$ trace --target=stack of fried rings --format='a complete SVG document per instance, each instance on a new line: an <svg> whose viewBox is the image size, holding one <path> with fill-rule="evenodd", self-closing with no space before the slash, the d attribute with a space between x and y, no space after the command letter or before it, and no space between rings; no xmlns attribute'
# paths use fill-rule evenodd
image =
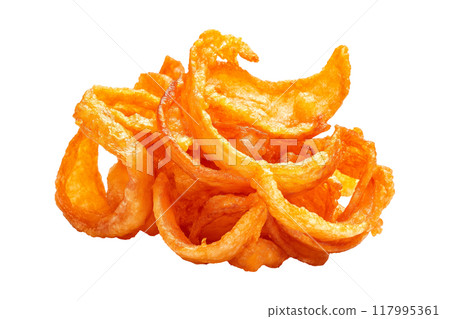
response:
<svg viewBox="0 0 450 319"><path fill-rule="evenodd" d="M68 146L56 179L56 203L73 227L92 236L130 238L143 231L150 235L160 234L168 246L183 259L196 263L219 263L224 261L248 271L256 271L262 266L279 267L289 256L314 266L324 264L331 253L343 252L358 245L370 232L375 235L381 232L381 212L389 203L394 194L392 170L377 164L374 143L365 140L361 130L336 126L332 135L320 138L314 137L330 128L327 122L339 108L349 91L350 65L346 46L337 47L322 72L307 78L290 81L271 82L258 79L239 67L237 56L252 62L258 62L258 56L239 38L211 30L203 33L190 50L189 69L187 73L179 62L167 56L159 73L142 74L133 89L95 86L85 93L74 114L79 130ZM106 191L98 167L98 144L117 157L118 161L109 171ZM343 197L350 197L346 208L338 202ZM145 148L139 154L137 144ZM169 154L170 160L160 165Z"/></svg>

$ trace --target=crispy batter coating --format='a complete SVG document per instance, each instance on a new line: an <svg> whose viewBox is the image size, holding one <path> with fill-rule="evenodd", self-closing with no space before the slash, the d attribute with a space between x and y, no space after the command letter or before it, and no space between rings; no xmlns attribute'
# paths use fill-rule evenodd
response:
<svg viewBox="0 0 450 319"><path fill-rule="evenodd" d="M238 56L250 62L258 62L259 58L242 39L210 30L203 33L191 48L187 73L179 61L167 56L159 72L141 74L133 89L96 86L87 91L75 109L74 117L80 129L68 146L56 179L56 203L73 227L91 236L129 238L142 231L150 235L160 234L165 243L183 259L198 264L225 262L248 271L257 271L262 266L277 268L290 257L314 266L323 265L332 253L344 252L360 244L370 233L374 236L381 233L383 223L380 216L394 195L393 170L377 164L375 143L365 140L361 128L349 129L336 125L333 132L324 137L316 137L331 127L327 122L338 110L349 92L351 68L347 46L338 46L321 72L307 78L275 82L262 80L253 76L239 66ZM109 170L106 191L97 165L99 145L119 159ZM343 197L350 197L345 208L339 200Z"/></svg>

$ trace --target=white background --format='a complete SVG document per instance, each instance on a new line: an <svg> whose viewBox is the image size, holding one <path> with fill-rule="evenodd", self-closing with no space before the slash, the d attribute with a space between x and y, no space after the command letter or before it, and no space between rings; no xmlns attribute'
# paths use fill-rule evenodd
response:
<svg viewBox="0 0 450 319"><path fill-rule="evenodd" d="M65 1L2 2L0 9L1 148L0 317L5 318L267 318L267 307L334 306L350 306L370 311L373 304L404 305L439 305L440 318L449 318L449 268L448 255L450 211L448 206L450 186L448 129L450 72L449 7L445 1L291 1L220 1L161 1L155 2L77 1ZM77 129L71 116L84 91L96 84L119 87L132 86L143 71L158 71L166 53L187 65L189 49L202 31L212 28L241 37L261 56L258 64L241 63L250 72L264 79L277 80L302 77L319 72L337 45L347 44L352 68L350 95L330 123L362 128L367 138L376 142L379 163L394 168L396 195L383 214L384 232L375 238L370 237L354 250L336 255L323 267L312 267L293 259L288 260L278 269L261 268L257 273L248 273L225 264L199 266L184 261L172 252L159 237L140 236L130 240L92 238L72 228L54 203L54 180L67 144ZM103 172L113 159L103 156Z"/></svg>

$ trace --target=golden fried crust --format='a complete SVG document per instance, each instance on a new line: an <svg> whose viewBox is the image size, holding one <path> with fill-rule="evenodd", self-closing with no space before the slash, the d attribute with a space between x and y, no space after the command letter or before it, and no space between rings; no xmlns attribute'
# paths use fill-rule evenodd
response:
<svg viewBox="0 0 450 319"><path fill-rule="evenodd" d="M339 109L349 91L351 70L347 46L337 47L321 72L307 78L275 82L263 80L253 76L239 66L238 57L255 63L260 59L242 39L210 30L203 33L190 49L188 72L179 61L167 56L159 72L141 74L133 89L96 86L87 91L75 109L74 117L80 129L70 143L63 158L56 181L56 203L73 227L92 236L130 238L143 231L150 235L160 234L165 243L183 259L195 263L216 263L225 262L248 271L257 271L262 266L277 268L290 257L315 266L323 265L332 253L344 252L360 244L370 233L374 236L381 233L383 222L380 215L394 195L392 170L377 163L375 143L365 140L361 128L349 129L336 125L333 132L324 137L316 136L331 127L327 122ZM119 160L109 170L106 191L97 165L99 144ZM151 163L158 164L170 153L170 161L161 166L153 165L151 171L145 171ZM279 142L287 139L291 142L282 152ZM146 165L136 163L138 149L140 158ZM348 204L343 206L342 197L348 197ZM204 139L215 142L197 144ZM219 150L222 156L211 157ZM152 153L146 150L158 146Z"/></svg>

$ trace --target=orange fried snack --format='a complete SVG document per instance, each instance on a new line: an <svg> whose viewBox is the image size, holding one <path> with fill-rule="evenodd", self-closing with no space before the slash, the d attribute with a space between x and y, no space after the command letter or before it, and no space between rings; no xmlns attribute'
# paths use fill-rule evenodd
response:
<svg viewBox="0 0 450 319"><path fill-rule="evenodd" d="M262 266L277 268L290 257L312 265L323 265L331 254L346 251L360 244L370 233L375 236L382 231L381 214L394 195L392 169L377 164L375 144L364 139L361 129L335 126L333 132L324 137L316 137L331 128L327 122L339 109L348 93L350 85L350 67L348 50L344 45L336 48L322 71L308 78L275 82L263 80L253 76L239 66L238 57L255 63L260 59L242 39L210 30L203 33L191 48L187 72L179 61L167 56L159 73L142 73L133 88L114 88L95 86L86 92L76 107L74 115L79 130L68 146L56 179L56 202L66 218L76 229L91 236L129 238L142 231L150 235L160 234L165 243L184 260L199 264L226 262L247 271L257 271ZM110 169L105 190L97 164L99 144L119 160ZM344 196L348 198L346 206L342 205Z"/></svg>

